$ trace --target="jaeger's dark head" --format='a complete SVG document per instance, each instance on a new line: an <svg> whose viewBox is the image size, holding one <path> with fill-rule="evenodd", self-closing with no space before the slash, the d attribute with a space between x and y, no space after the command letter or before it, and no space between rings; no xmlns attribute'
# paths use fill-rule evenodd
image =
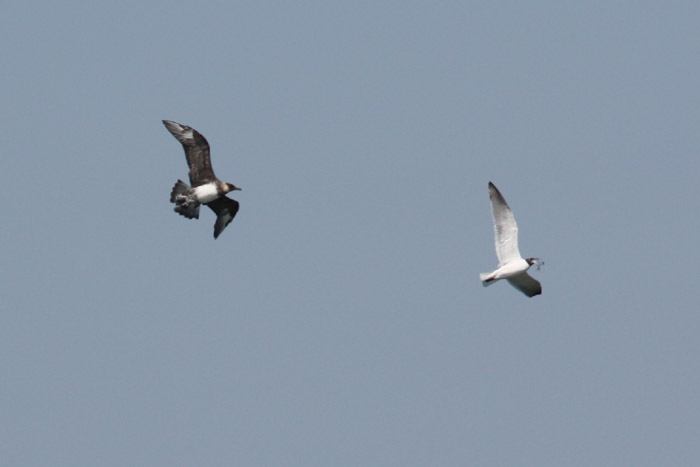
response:
<svg viewBox="0 0 700 467"><path fill-rule="evenodd" d="M230 183L225 183L225 188L227 193L231 191L239 191L242 189Z"/></svg>
<svg viewBox="0 0 700 467"><path fill-rule="evenodd" d="M528 264L528 265L532 266L534 264L538 261L540 261L540 258L527 258L526 261Z"/></svg>

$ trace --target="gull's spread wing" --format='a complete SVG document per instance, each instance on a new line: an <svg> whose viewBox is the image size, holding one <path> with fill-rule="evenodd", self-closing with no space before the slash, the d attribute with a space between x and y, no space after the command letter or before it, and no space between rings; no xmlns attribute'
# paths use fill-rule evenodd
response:
<svg viewBox="0 0 700 467"><path fill-rule="evenodd" d="M518 227L512 212L503 196L493 183L490 181L488 186L491 203L495 237L495 247L499 263L499 267L511 261L522 258L518 248Z"/></svg>
<svg viewBox="0 0 700 467"><path fill-rule="evenodd" d="M526 272L513 276L512 276L507 279L509 283L529 297L533 297L542 293L542 288L540 282L533 278Z"/></svg>

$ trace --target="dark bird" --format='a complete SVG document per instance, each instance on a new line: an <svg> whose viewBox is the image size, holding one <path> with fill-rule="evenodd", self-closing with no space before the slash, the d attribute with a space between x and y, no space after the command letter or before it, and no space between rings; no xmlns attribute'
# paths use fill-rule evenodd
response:
<svg viewBox="0 0 700 467"><path fill-rule="evenodd" d="M190 219L194 218L199 219L199 204L204 204L213 210L217 217L214 229L215 240L234 218L239 208L238 202L225 196L228 192L241 189L232 184L220 181L215 175L210 160L210 147L205 137L191 127L163 119L163 123L169 131L183 146L189 168L189 178L191 187L181 180L176 181L171 193L170 202L176 204L174 211Z"/></svg>
<svg viewBox="0 0 700 467"><path fill-rule="evenodd" d="M495 246L499 264L495 271L479 274L483 285L487 286L501 279L506 279L509 283L529 297L533 297L542 293L541 284L526 272L534 264L540 262L539 258L522 259L518 246L518 228L513 214L505 199L493 183L489 182L488 186L491 203L495 237Z"/></svg>

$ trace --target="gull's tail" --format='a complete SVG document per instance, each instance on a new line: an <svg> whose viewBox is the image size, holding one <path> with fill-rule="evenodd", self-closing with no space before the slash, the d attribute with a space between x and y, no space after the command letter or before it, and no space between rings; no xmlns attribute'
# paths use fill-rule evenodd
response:
<svg viewBox="0 0 700 467"><path fill-rule="evenodd" d="M493 276L493 270L492 272L482 273L481 272L479 276L483 286L485 287L490 285L494 283L495 282Z"/></svg>

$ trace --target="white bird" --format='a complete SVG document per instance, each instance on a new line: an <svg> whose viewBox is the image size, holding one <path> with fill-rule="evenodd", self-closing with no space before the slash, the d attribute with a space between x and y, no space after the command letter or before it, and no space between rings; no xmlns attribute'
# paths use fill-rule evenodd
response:
<svg viewBox="0 0 700 467"><path fill-rule="evenodd" d="M495 237L495 248L499 262L498 269L491 272L479 274L483 286L487 286L501 279L507 279L509 283L529 297L533 297L542 293L541 284L527 273L528 269L540 259L538 258L522 258L518 248L518 228L512 212L503 196L493 183L489 182L488 186L491 203Z"/></svg>

